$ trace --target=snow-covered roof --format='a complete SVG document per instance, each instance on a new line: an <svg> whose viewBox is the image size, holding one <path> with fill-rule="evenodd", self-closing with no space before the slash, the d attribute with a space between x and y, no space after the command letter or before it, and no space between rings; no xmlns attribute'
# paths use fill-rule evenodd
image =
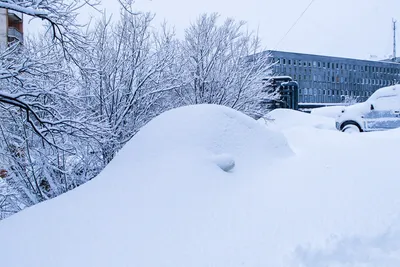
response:
<svg viewBox="0 0 400 267"><path fill-rule="evenodd" d="M292 77L290 76L270 76L272 77L267 77L263 79L265 80L274 79L278 80L279 79L285 79L292 80Z"/></svg>
<svg viewBox="0 0 400 267"><path fill-rule="evenodd" d="M396 84L398 85L393 85L385 87L383 87L374 92L370 97L369 100L373 100L378 98L378 97L390 95L399 95L400 93L400 84Z"/></svg>

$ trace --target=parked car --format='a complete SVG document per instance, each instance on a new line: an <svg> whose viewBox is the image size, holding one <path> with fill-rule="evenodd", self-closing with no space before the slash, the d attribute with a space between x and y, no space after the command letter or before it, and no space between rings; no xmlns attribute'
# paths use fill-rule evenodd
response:
<svg viewBox="0 0 400 267"><path fill-rule="evenodd" d="M341 131L346 132L363 132L383 130L398 128L400 127L400 85L395 85L391 86L385 87L379 89L375 92L364 102L345 107L337 117L336 120L336 128Z"/></svg>

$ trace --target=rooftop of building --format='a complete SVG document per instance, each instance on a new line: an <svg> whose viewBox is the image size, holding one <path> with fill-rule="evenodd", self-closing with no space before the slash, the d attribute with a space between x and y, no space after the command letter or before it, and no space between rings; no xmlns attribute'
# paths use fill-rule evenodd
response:
<svg viewBox="0 0 400 267"><path fill-rule="evenodd" d="M331 56L325 55L311 54L296 52L287 51L273 50L267 50L262 52L261 53L261 54L265 54L265 53L277 56L291 55L292 56L300 58L304 58L306 57L310 59L311 61L312 59L319 60L324 59L338 61L347 61L345 62L351 61L355 61L360 63L363 62L367 64L379 64L379 65L383 64L400 66L400 59L398 56L394 61L393 59L377 60L359 59L343 57Z"/></svg>

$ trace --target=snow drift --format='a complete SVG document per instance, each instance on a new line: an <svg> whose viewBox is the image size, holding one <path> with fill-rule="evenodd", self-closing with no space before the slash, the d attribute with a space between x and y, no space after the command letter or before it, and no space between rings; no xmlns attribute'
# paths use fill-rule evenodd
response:
<svg viewBox="0 0 400 267"><path fill-rule="evenodd" d="M225 107L210 105L198 105L169 111L152 120L129 142L98 177L80 187L57 198L33 207L0 222L0 240L8 245L0 251L1 266L29 267L144 266L202 266L213 263L217 266L235 265L239 263L235 255L239 246L245 248L246 242L241 245L236 243L245 237L243 232L235 232L240 227L248 228L244 221L249 203L239 204L238 199L243 199L243 190L253 183L255 166L266 168L275 160L293 155L283 135L268 130L249 117ZM234 170L227 173L220 169L234 159ZM256 236L256 230L250 236Z"/></svg>
<svg viewBox="0 0 400 267"><path fill-rule="evenodd" d="M315 108L311 110L311 114L313 115L329 117L335 119L342 111L346 106L329 106L331 107L327 107Z"/></svg>
<svg viewBox="0 0 400 267"><path fill-rule="evenodd" d="M142 129L99 176L90 182L53 200L35 206L0 222L0 239L4 245L0 251L0 266L13 267L43 267L178 266L187 267L219 266L338 267L379 266L396 267L400 265L400 203L397 153L400 149L400 142L394 137L399 131L381 133L352 135L318 128L328 127L329 118L283 110L271 113L275 119L274 132L264 125L230 109L211 105L200 105L173 110L159 116ZM222 170L227 166L233 167L228 171Z"/></svg>
<svg viewBox="0 0 400 267"><path fill-rule="evenodd" d="M131 157L135 155L135 160L142 160L144 156L149 157L159 157L165 154L169 155L172 153L182 153L210 159L219 154L230 154L240 165L240 162L255 163L254 161L266 163L270 160L291 154L290 149L288 148L286 140L282 134L270 131L261 126L253 119L239 112L233 110L226 107L214 105L195 105L171 110L166 112L147 124L135 137L133 142L130 142L122 152L127 156ZM133 151L140 151L140 153L133 153ZM253 157L254 154L260 157Z"/></svg>
<svg viewBox="0 0 400 267"><path fill-rule="evenodd" d="M302 112L289 109L275 109L267 114L267 117L272 120L269 124L270 127L273 127L279 130L296 127L311 127L319 129L336 130L335 125L335 119L327 117L318 115L309 114Z"/></svg>

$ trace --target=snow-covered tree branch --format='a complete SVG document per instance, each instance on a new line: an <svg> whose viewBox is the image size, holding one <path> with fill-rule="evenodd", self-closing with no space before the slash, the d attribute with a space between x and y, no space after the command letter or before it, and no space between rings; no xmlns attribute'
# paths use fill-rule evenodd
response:
<svg viewBox="0 0 400 267"><path fill-rule="evenodd" d="M181 43L181 62L180 66L184 66L180 72L183 86L177 92L182 101L187 104L211 103L229 106L253 116L259 116L263 111L260 102L262 96L262 79L269 75L271 66L268 55L258 54L260 41L256 36L243 30L244 22L237 22L232 19L226 19L222 24L218 26L218 14L202 14L197 21L186 30L185 40Z"/></svg>
<svg viewBox="0 0 400 267"><path fill-rule="evenodd" d="M121 20L114 26L105 18L98 24L92 35L94 45L90 49L91 53L85 56L86 65L91 70L89 74L82 72L82 82L87 101L93 116L98 116L110 129L113 134L103 148L103 157L106 164L110 161L115 153L120 148L150 119L166 109L169 101L162 101L166 94L179 87L177 77L169 73L176 56L177 43L173 37L173 32L169 32L165 26L163 32L154 32L150 26L154 16L148 13L134 14L123 9L121 15Z"/></svg>
<svg viewBox="0 0 400 267"><path fill-rule="evenodd" d="M70 48L80 44L79 42L83 41L82 35L80 34L79 29L80 25L77 20L78 12L83 6L92 6L94 9L100 2L96 0L57 0L47 1L25 0L4 0L0 2L0 8L3 8L19 12L30 16L34 18L38 18L47 22L48 32L50 32L54 40L58 41L64 48ZM68 49L64 49L67 55L69 53Z"/></svg>
<svg viewBox="0 0 400 267"><path fill-rule="evenodd" d="M96 176L113 158L120 148L150 120L168 109L190 104L210 103L229 106L255 117L265 115L260 103L264 97L262 80L270 74L269 56L259 52L259 40L256 36L243 30L244 23L228 19L219 26L217 14L203 15L187 30L183 41L176 40L174 31L165 23L155 31L152 14L133 12L129 0L121 8L120 21L114 22L105 17L84 33L75 22L77 8L87 2L55 0L50 2L18 1L2 1L2 7L7 7L48 21L53 34L51 39L47 34L35 40L26 40L23 46L14 44L0 54L0 166L0 178L4 182L0 189L0 218L25 207L59 195L82 184Z"/></svg>

